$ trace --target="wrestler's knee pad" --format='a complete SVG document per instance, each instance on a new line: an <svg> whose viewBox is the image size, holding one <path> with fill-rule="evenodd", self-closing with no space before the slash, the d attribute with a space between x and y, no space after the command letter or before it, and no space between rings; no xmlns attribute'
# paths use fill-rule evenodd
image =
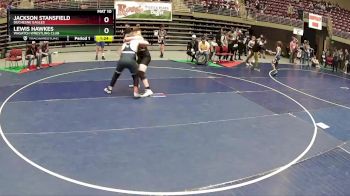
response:
<svg viewBox="0 0 350 196"><path fill-rule="evenodd" d="M139 67L139 71L144 72L145 73L147 69L147 66L144 64L140 64Z"/></svg>

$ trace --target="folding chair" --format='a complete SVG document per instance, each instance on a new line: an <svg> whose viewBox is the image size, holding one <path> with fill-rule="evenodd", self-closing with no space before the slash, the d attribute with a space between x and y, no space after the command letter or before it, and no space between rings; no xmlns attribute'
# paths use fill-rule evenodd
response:
<svg viewBox="0 0 350 196"><path fill-rule="evenodd" d="M18 67L18 61L22 61L22 65L23 65L22 50L20 49L11 49L11 50L8 57L6 58L5 59L5 67L7 67L7 66L6 62L10 61L10 67L12 67L14 61L15 63L16 61L16 67Z"/></svg>

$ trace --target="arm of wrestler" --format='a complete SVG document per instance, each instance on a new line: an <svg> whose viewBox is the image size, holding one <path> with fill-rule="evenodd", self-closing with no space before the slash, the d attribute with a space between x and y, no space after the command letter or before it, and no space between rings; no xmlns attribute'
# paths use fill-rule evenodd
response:
<svg viewBox="0 0 350 196"><path fill-rule="evenodd" d="M271 55L276 55L278 53L271 50L266 50L267 53Z"/></svg>
<svg viewBox="0 0 350 196"><path fill-rule="evenodd" d="M149 42L143 39L144 40L139 40L139 45L146 46L150 45L149 44Z"/></svg>
<svg viewBox="0 0 350 196"><path fill-rule="evenodd" d="M142 40L145 39L141 36L129 36L131 37L127 36L126 36L123 41L124 42L129 42L133 40Z"/></svg>

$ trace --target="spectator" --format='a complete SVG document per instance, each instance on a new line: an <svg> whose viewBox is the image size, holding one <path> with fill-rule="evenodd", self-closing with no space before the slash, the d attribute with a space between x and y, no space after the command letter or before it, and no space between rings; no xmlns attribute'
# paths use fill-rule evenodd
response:
<svg viewBox="0 0 350 196"><path fill-rule="evenodd" d="M292 37L292 41L290 43L290 48L289 46L290 54L290 63L295 63L295 61L294 61L296 57L297 49L298 48L297 39L294 37Z"/></svg>
<svg viewBox="0 0 350 196"><path fill-rule="evenodd" d="M167 35L167 30L166 32L165 27L163 23L160 27L159 31L158 32L158 41L160 48L160 58L163 58L165 50L165 47Z"/></svg>
<svg viewBox="0 0 350 196"><path fill-rule="evenodd" d="M244 47L243 52L245 55L246 57L247 55L249 50L248 45L248 44L250 40L250 35L248 31L246 33L245 31L244 37L243 44L244 42Z"/></svg>
<svg viewBox="0 0 350 196"><path fill-rule="evenodd" d="M242 60L241 57L244 54L246 54L244 40L245 42L245 37L243 33L242 34L242 30L238 30L237 34L238 46L238 60Z"/></svg>
<svg viewBox="0 0 350 196"><path fill-rule="evenodd" d="M310 62L311 60L311 66L314 67L319 68L320 67L319 64L320 64L316 57L317 56L312 56Z"/></svg>
<svg viewBox="0 0 350 196"><path fill-rule="evenodd" d="M32 61L34 61L34 59L38 59L37 60L36 68L39 69L40 69L40 66L41 62L39 62L40 57L39 59L40 52L38 47L35 42L34 40L31 45L28 45L26 51L25 55L25 59L28 60L27 70L29 70L31 65Z"/></svg>
<svg viewBox="0 0 350 196"><path fill-rule="evenodd" d="M350 58L350 55L348 49L345 49L344 58L344 73L349 73Z"/></svg>
<svg viewBox="0 0 350 196"><path fill-rule="evenodd" d="M310 50L310 58L311 66L314 67L318 68L320 67L319 64L320 64L316 57L315 52L313 48L310 48L309 52Z"/></svg>
<svg viewBox="0 0 350 196"><path fill-rule="evenodd" d="M238 50L239 49L238 45L239 47L238 43L239 39L238 41L238 28L234 29L236 30L233 30L232 36L233 42L232 41L233 56L231 56L231 61L233 60L232 58L234 55L234 60L237 60Z"/></svg>
<svg viewBox="0 0 350 196"><path fill-rule="evenodd" d="M246 1L246 6L245 4L246 12L246 20L248 18L251 13L252 10L251 5L249 1Z"/></svg>
<svg viewBox="0 0 350 196"><path fill-rule="evenodd" d="M52 61L52 54L49 50L49 46L48 41L44 41L41 46L39 58L39 60L40 62L42 58L46 57L48 58L48 62L46 62L50 65L48 66L51 67Z"/></svg>
<svg viewBox="0 0 350 196"><path fill-rule="evenodd" d="M207 42L205 37L203 37L201 38L201 42L199 42L198 46L198 51L196 55L198 60L198 56L200 55L204 55L205 57L205 65L207 65L210 51L210 44Z"/></svg>
<svg viewBox="0 0 350 196"><path fill-rule="evenodd" d="M230 33L229 31L227 32L221 36L221 42L223 47L228 47L228 42L230 38L229 39ZM229 58L227 57L229 56L225 56L225 59ZM222 49L221 50L222 52Z"/></svg>
<svg viewBox="0 0 350 196"><path fill-rule="evenodd" d="M227 33L222 34L221 39L222 46L228 47L226 46L228 46L228 42L229 32L225 32Z"/></svg>
<svg viewBox="0 0 350 196"><path fill-rule="evenodd" d="M343 50L341 49L338 50L339 57L338 64L338 68L343 68L344 56Z"/></svg>
<svg viewBox="0 0 350 196"><path fill-rule="evenodd" d="M212 37L210 37L208 43L209 41L210 47L209 61L212 61L212 57L213 57L215 50L216 45L217 47L217 43L214 41L216 40L212 38Z"/></svg>
<svg viewBox="0 0 350 196"><path fill-rule="evenodd" d="M238 47L237 41L235 37L233 32L231 31L229 31L228 34L227 38L228 48L228 52L234 55L231 56L230 62L231 61L233 61L233 56L235 56L236 50L234 46L235 45L237 45Z"/></svg>
<svg viewBox="0 0 350 196"><path fill-rule="evenodd" d="M216 42L220 48L220 51L215 51L217 52L221 52L222 50L222 46L221 37L222 37L224 33L224 29L222 27L216 36L215 35Z"/></svg>
<svg viewBox="0 0 350 196"><path fill-rule="evenodd" d="M102 55L102 60L105 60L104 53L105 42L96 42L96 53L95 60L98 60L98 55L100 51Z"/></svg>
<svg viewBox="0 0 350 196"><path fill-rule="evenodd" d="M288 8L286 9L288 9L287 12L288 17L292 18L294 14L294 6L293 8L292 4L289 4Z"/></svg>
<svg viewBox="0 0 350 196"><path fill-rule="evenodd" d="M308 8L310 9L308 10L313 10L314 8L313 2L310 2Z"/></svg>
<svg viewBox="0 0 350 196"><path fill-rule="evenodd" d="M304 63L307 62L308 67L309 65L311 50L309 43L309 41L305 40L304 41L304 42L301 48L302 52L302 64L306 64Z"/></svg>
<svg viewBox="0 0 350 196"><path fill-rule="evenodd" d="M260 2L261 1L257 0L255 2L255 7L258 11L260 8Z"/></svg>
<svg viewBox="0 0 350 196"><path fill-rule="evenodd" d="M326 55L326 60L325 69L328 65L331 66L333 65L333 56L330 50L327 50Z"/></svg>
<svg viewBox="0 0 350 196"><path fill-rule="evenodd" d="M334 73L334 70L337 72L339 60L339 51L335 48L334 47L333 57L332 70Z"/></svg>
<svg viewBox="0 0 350 196"><path fill-rule="evenodd" d="M259 8L260 13L263 14L264 14L265 11L267 7L266 4L262 3L260 3Z"/></svg>
<svg viewBox="0 0 350 196"><path fill-rule="evenodd" d="M301 1L298 6L297 12L298 14L298 19L303 20L304 5Z"/></svg>
<svg viewBox="0 0 350 196"><path fill-rule="evenodd" d="M266 49L265 45L267 44L267 40L265 39L263 35L262 34L258 40L258 41L260 48L260 52L259 54L261 59L261 53L263 57L264 60L266 57L265 52L266 54Z"/></svg>
<svg viewBox="0 0 350 196"><path fill-rule="evenodd" d="M188 41L187 48L187 53L186 51L187 55L188 55L192 57L191 62L193 62L196 57L195 56L195 55L198 50L198 42L196 36L197 35L192 35L192 39L189 43Z"/></svg>
<svg viewBox="0 0 350 196"><path fill-rule="evenodd" d="M322 57L321 55L322 61L322 65L325 66L326 60L327 49L326 51L325 49L322 53Z"/></svg>

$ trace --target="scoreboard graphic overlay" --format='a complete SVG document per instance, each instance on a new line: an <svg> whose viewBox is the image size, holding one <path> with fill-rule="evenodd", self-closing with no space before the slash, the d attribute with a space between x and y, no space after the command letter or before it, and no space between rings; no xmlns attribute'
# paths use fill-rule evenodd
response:
<svg viewBox="0 0 350 196"><path fill-rule="evenodd" d="M112 40L115 33L115 9L95 9L73 10L63 10L59 9L47 10L36 10L14 9L8 14L8 30L10 41L95 41L95 36L98 41L105 41L107 42Z"/></svg>

